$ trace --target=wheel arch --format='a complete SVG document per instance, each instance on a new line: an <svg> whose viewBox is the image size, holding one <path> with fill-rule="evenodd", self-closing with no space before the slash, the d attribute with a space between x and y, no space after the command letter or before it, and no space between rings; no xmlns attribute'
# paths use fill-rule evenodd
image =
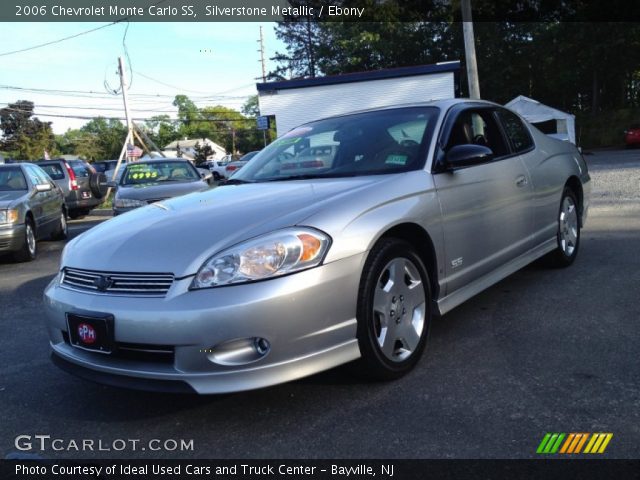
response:
<svg viewBox="0 0 640 480"><path fill-rule="evenodd" d="M431 237L427 231L421 226L415 223L408 222L395 225L386 230L376 241L387 238L394 238L406 241L413 246L423 262L428 272L431 292L432 303L434 304L439 295L438 268L435 247Z"/></svg>

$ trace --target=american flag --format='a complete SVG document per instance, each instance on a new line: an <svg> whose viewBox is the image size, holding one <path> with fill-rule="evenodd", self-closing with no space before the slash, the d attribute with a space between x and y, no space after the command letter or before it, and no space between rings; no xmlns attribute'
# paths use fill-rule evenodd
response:
<svg viewBox="0 0 640 480"><path fill-rule="evenodd" d="M144 153L142 149L134 145L129 143L128 145L127 143L127 157L141 157Z"/></svg>

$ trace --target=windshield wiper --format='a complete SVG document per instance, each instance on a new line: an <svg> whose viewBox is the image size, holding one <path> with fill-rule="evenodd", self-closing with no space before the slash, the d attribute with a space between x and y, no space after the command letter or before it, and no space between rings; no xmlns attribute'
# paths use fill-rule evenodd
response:
<svg viewBox="0 0 640 480"><path fill-rule="evenodd" d="M233 179L233 178L220 183L219 182L219 186L230 185L238 185L240 184L255 183L253 182L241 179Z"/></svg>

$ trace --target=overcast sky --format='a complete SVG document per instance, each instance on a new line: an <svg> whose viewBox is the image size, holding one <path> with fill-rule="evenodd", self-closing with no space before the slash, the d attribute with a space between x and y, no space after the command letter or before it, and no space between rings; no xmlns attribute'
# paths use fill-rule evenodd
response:
<svg viewBox="0 0 640 480"><path fill-rule="evenodd" d="M277 51L284 51L284 46L274 36L274 23L137 23L131 22L126 35L126 43L132 69L129 99L133 117L144 118L161 114L175 115L176 110L171 104L174 95L181 93L188 95L199 107L219 104L238 109L249 96L256 93L255 84L261 73L258 50L259 26L263 26L267 72L275 67L268 59ZM0 50L0 108L18 100L32 100L36 106L36 111L42 121L52 121L54 133L62 133L69 128L78 128L88 120L46 115L123 117L122 96L107 94L105 83L114 88L118 87L117 58L124 54L123 38L127 24L117 24L59 43L25 52L2 56L3 53L47 42L105 25L101 23L0 23L2 46ZM59 90L55 92L39 92L4 88L7 86L28 89ZM96 93L72 93L63 91L92 92Z"/></svg>

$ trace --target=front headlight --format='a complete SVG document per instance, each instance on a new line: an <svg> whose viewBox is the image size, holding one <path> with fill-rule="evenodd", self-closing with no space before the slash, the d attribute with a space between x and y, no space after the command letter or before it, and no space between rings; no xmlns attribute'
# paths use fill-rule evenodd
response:
<svg viewBox="0 0 640 480"><path fill-rule="evenodd" d="M276 277L314 267L321 263L327 251L331 241L329 236L319 231L308 228L289 228L258 237L225 250L209 258L200 268L191 285L191 289L199 289L248 282Z"/></svg>
<svg viewBox="0 0 640 480"><path fill-rule="evenodd" d="M10 209L6 210L0 210L0 224L11 224L17 222L19 216L18 211L17 209Z"/></svg>
<svg viewBox="0 0 640 480"><path fill-rule="evenodd" d="M115 208L134 208L148 205L147 202L141 200L122 198L117 198L114 203Z"/></svg>

